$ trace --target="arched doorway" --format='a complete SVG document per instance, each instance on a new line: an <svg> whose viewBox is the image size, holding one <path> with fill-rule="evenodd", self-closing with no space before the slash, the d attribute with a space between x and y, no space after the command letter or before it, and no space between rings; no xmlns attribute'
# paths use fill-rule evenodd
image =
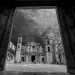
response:
<svg viewBox="0 0 75 75"><path fill-rule="evenodd" d="M35 63L35 55L32 55L31 58L31 62L34 63Z"/></svg>

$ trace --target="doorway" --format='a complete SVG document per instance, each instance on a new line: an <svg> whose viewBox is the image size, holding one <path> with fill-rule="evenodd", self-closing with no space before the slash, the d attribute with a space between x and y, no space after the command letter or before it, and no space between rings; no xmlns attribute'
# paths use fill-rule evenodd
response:
<svg viewBox="0 0 75 75"><path fill-rule="evenodd" d="M35 63L35 55L32 55L31 58L31 62L34 63Z"/></svg>

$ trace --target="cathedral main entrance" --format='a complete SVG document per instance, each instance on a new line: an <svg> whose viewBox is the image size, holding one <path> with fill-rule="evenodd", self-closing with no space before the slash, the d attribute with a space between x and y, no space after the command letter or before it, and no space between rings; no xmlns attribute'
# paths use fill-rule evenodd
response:
<svg viewBox="0 0 75 75"><path fill-rule="evenodd" d="M31 62L33 63L37 63L35 62L36 58L35 57L37 56L33 55L31 57Z"/></svg>

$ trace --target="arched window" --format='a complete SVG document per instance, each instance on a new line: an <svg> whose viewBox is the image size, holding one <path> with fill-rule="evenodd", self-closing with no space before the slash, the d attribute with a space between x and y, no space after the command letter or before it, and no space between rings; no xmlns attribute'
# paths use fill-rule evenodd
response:
<svg viewBox="0 0 75 75"><path fill-rule="evenodd" d="M50 47L48 47L48 52L50 52Z"/></svg>

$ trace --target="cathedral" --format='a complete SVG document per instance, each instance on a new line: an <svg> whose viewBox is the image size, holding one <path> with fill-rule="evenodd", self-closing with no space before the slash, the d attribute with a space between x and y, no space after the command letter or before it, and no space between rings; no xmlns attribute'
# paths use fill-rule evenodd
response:
<svg viewBox="0 0 75 75"><path fill-rule="evenodd" d="M58 43L57 40L53 40L50 38L45 38L44 41L44 47L42 47L40 43L37 43L33 41L29 42L23 43L23 39L22 36L19 36L18 39L16 47L11 41L8 46L10 47L8 47L7 56L7 62L12 63L16 63L31 64L66 64L65 56L64 51L64 47L63 49L62 43L59 39Z"/></svg>
<svg viewBox="0 0 75 75"><path fill-rule="evenodd" d="M47 44L47 40L46 42L45 49L39 44L41 43L37 43L32 41L33 42L28 42L24 45L22 45L22 41L23 43L22 38L21 36L19 37L18 38L17 47L16 52L16 56L15 60L17 63L21 63L32 64L51 64L53 61L53 52L51 46Z"/></svg>

